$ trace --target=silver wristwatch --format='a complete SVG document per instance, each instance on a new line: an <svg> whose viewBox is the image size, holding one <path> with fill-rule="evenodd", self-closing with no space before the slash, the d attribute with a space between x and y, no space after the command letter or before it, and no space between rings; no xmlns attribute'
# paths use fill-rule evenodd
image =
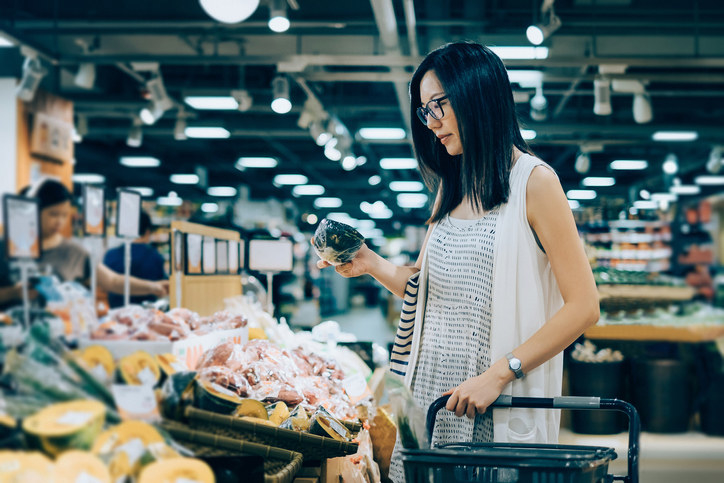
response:
<svg viewBox="0 0 724 483"><path fill-rule="evenodd" d="M512 352L505 355L508 361L508 365L510 370L514 373L516 379L520 379L526 376L522 370L522 364L520 360L514 356Z"/></svg>

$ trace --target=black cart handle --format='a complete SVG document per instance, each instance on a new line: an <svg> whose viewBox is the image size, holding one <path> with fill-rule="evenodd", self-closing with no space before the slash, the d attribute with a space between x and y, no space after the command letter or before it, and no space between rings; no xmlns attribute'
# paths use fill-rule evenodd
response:
<svg viewBox="0 0 724 483"><path fill-rule="evenodd" d="M502 395L489 407L494 408L537 408L560 409L589 410L617 410L623 412L627 415L629 424L627 465L627 476L613 476L613 480L619 480L630 483L639 483L639 461L640 419L637 411L632 404L618 399L611 399L596 397L574 396L564 396L552 398L514 397L507 395ZM445 407L450 396L446 395L439 398L431 404L428 410L426 425L429 439L431 440L438 411Z"/></svg>

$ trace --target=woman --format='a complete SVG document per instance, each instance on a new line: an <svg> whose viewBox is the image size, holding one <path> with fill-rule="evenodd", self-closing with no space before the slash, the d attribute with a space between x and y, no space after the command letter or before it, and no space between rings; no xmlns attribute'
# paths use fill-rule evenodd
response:
<svg viewBox="0 0 724 483"><path fill-rule="evenodd" d="M557 442L560 415L551 410L503 409L485 411L499 395L554 397L560 395L562 376L562 351L599 318L597 289L565 195L552 168L532 155L519 130L511 88L504 65L492 51L478 44L458 41L439 48L425 58L412 77L410 90L413 113L412 137L423 180L437 195L420 257L414 267L395 266L364 246L353 261L335 268L345 278L369 273L397 296L403 297L408 277L422 269L420 295L427 286L422 325L416 322L406 380L418 405L424 408L443 394L449 394L448 413L439 413L432 443L468 441L529 442ZM394 453L390 476L396 481L403 481L398 451Z"/></svg>
<svg viewBox="0 0 724 483"><path fill-rule="evenodd" d="M87 284L90 277L90 256L83 246L72 240L66 239L61 232L70 220L72 195L61 182L46 178L35 184L20 191L21 195L38 198L40 207L40 218L42 255L37 264L41 274L49 272L55 275L62 281L77 281ZM0 307L6 307L21 300L22 290L16 276L11 272L3 249L3 257L0 266L0 301ZM114 272L102 264L98 264L96 270L98 285L108 292L124 293L124 276ZM167 283L163 281L146 281L131 277L131 293L138 295L152 294L158 296L164 296L167 292ZM38 295L32 290L32 296Z"/></svg>

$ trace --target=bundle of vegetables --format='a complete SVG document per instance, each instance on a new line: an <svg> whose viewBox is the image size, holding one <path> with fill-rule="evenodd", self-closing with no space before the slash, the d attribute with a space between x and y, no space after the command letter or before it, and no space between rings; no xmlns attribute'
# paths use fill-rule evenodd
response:
<svg viewBox="0 0 724 483"><path fill-rule="evenodd" d="M242 315L221 311L206 317L201 317L196 313L184 308L176 308L165 313L155 309L148 309L138 306L129 306L112 311L109 315L91 335L91 339L108 340L172 341L184 339L190 336L207 334L213 331L235 329L247 326L247 320Z"/></svg>

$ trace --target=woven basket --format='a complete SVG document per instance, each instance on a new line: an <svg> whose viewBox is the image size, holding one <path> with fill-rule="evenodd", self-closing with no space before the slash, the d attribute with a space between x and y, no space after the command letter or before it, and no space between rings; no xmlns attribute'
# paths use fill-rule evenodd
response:
<svg viewBox="0 0 724 483"><path fill-rule="evenodd" d="M266 445L245 441L203 431L196 431L174 421L164 421L161 426L176 440L192 451L196 457L232 456L242 454L262 456L264 460L264 483L291 483L302 466L303 457L300 453Z"/></svg>
<svg viewBox="0 0 724 483"><path fill-rule="evenodd" d="M202 410L192 407L186 407L185 416L190 427L235 439L257 443L302 453L305 461L320 461L324 459L355 454L358 449L358 443L344 442L330 438L302 432L269 426L251 421Z"/></svg>

